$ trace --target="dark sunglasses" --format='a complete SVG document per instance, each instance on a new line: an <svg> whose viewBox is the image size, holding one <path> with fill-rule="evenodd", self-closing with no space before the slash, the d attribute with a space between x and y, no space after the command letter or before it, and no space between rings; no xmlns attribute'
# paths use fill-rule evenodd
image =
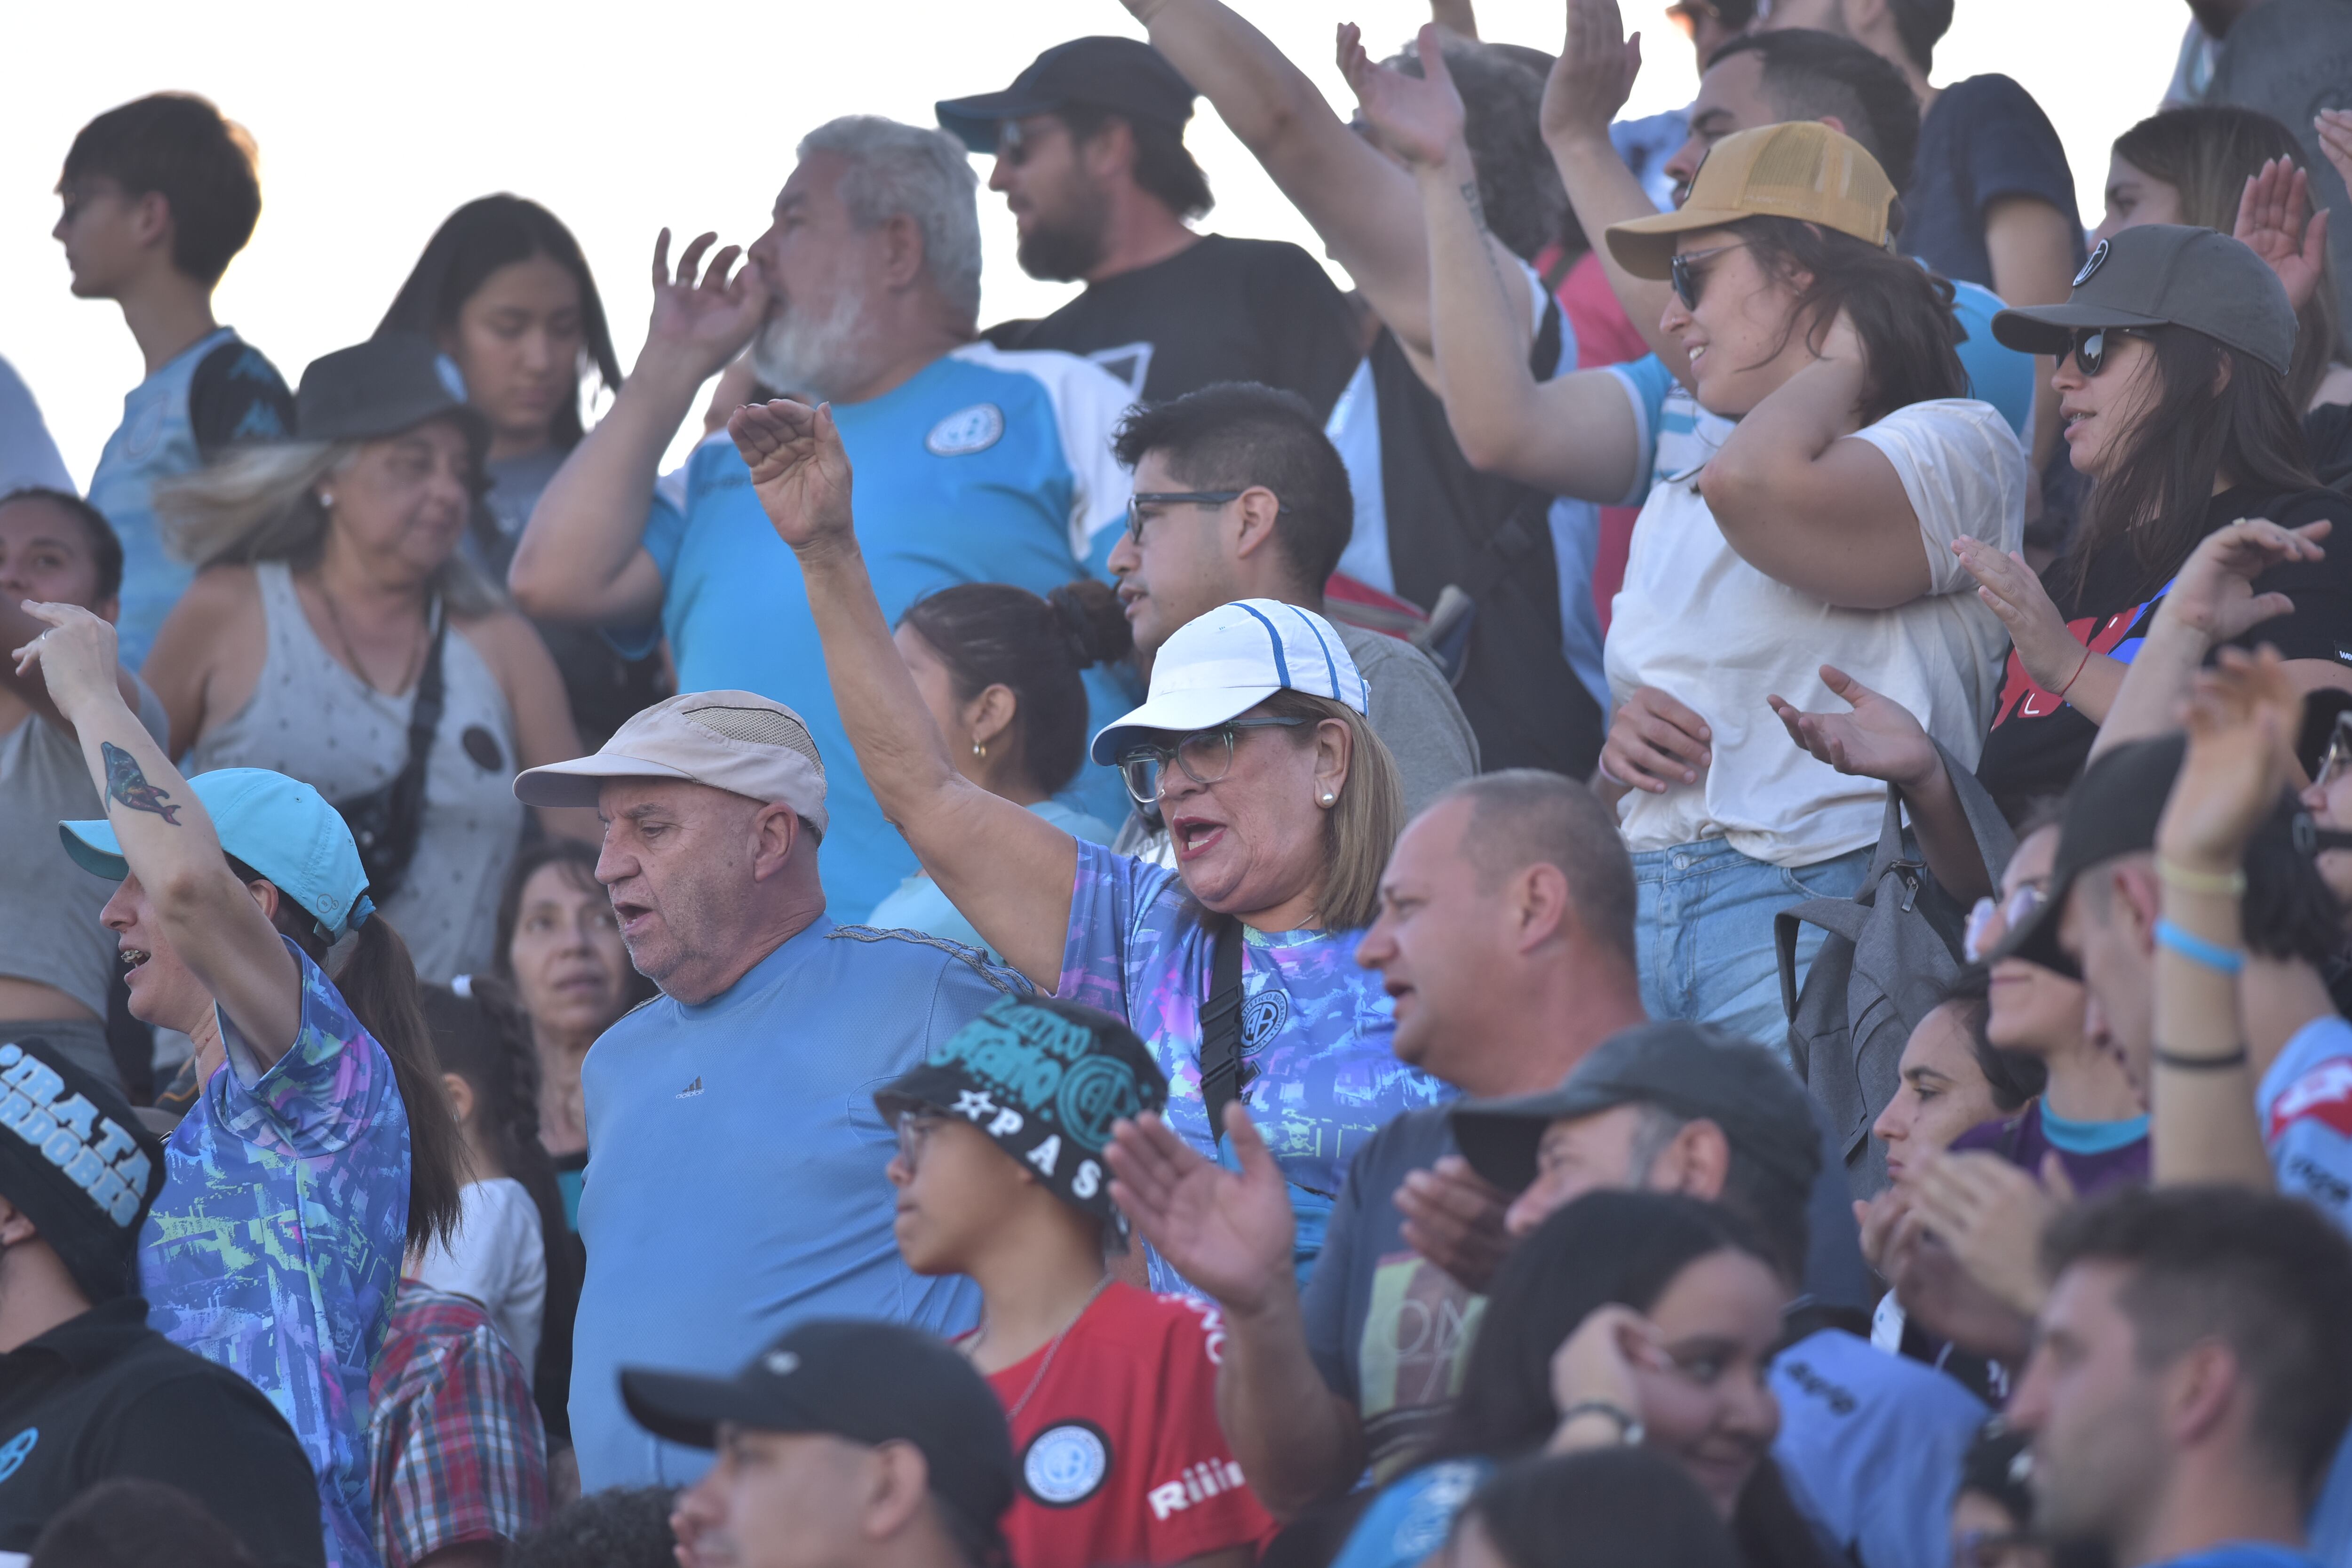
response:
<svg viewBox="0 0 2352 1568"><path fill-rule="evenodd" d="M2146 333L2117 327L2076 329L2072 334L2068 352L2081 368L2085 376L2095 377L2101 373L2110 346L2109 338L2147 337Z"/></svg>
<svg viewBox="0 0 2352 1568"><path fill-rule="evenodd" d="M1036 133L1025 131L1019 121L1006 120L998 124L996 155L1014 168L1023 166L1035 149Z"/></svg>
<svg viewBox="0 0 2352 1568"><path fill-rule="evenodd" d="M1745 241L1729 244L1696 252L1678 253L1670 258L1670 273L1673 290L1685 310L1696 310L1698 303L1704 273L1695 265L1744 247Z"/></svg>

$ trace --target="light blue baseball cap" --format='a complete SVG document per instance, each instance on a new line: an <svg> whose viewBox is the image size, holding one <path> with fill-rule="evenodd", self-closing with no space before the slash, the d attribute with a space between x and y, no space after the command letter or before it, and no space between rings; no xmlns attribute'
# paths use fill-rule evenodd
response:
<svg viewBox="0 0 2352 1568"><path fill-rule="evenodd" d="M341 816L313 787L274 771L231 767L197 775L188 783L213 822L223 849L272 883L323 926L331 940L356 929L374 911L357 846ZM68 854L80 868L108 880L121 881L129 871L111 822L100 819L59 822L60 837Z"/></svg>
<svg viewBox="0 0 2352 1568"><path fill-rule="evenodd" d="M1139 731L1188 731L1213 728L1240 715L1284 689L1336 700L1362 714L1368 711L1368 687L1336 628L1320 615L1272 598L1229 602L1188 622L1167 639L1156 654L1145 704L1107 726L1093 738L1089 754L1098 764L1114 763L1119 748Z"/></svg>

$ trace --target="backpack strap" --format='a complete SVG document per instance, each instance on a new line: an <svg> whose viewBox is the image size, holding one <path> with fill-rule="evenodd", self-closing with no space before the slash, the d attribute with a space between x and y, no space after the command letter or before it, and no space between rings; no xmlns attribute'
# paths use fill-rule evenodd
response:
<svg viewBox="0 0 2352 1568"><path fill-rule="evenodd" d="M1223 917L1213 940L1212 980L1210 995L1201 1016L1202 1031L1201 1052L1202 1089L1213 1143L1221 1143L1224 1134L1224 1107L1238 1098L1243 1083L1241 1026L1243 997L1242 961L1246 941L1240 921Z"/></svg>

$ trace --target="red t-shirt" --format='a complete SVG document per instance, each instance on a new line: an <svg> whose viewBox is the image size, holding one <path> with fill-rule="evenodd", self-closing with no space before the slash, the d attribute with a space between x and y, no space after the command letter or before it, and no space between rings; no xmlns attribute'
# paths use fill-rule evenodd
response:
<svg viewBox="0 0 2352 1568"><path fill-rule="evenodd" d="M1034 1389L1046 1349L989 1377L1012 1417L1012 1436L1021 1472L1016 1498L1003 1524L1013 1561L1024 1568L1165 1568L1201 1554L1241 1545L1261 1545L1276 1523L1246 1487L1216 1417L1214 1384L1225 1332L1213 1308L1114 1281L1072 1326Z"/></svg>

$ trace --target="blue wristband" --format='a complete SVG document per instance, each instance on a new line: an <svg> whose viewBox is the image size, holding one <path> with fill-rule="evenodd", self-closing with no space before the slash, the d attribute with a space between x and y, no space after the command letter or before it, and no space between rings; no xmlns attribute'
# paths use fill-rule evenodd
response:
<svg viewBox="0 0 2352 1568"><path fill-rule="evenodd" d="M2243 952L2226 948L2197 936L2168 919L2159 919L2154 930L2157 944L2207 968L2231 976L2237 976L2243 969L2244 956Z"/></svg>

